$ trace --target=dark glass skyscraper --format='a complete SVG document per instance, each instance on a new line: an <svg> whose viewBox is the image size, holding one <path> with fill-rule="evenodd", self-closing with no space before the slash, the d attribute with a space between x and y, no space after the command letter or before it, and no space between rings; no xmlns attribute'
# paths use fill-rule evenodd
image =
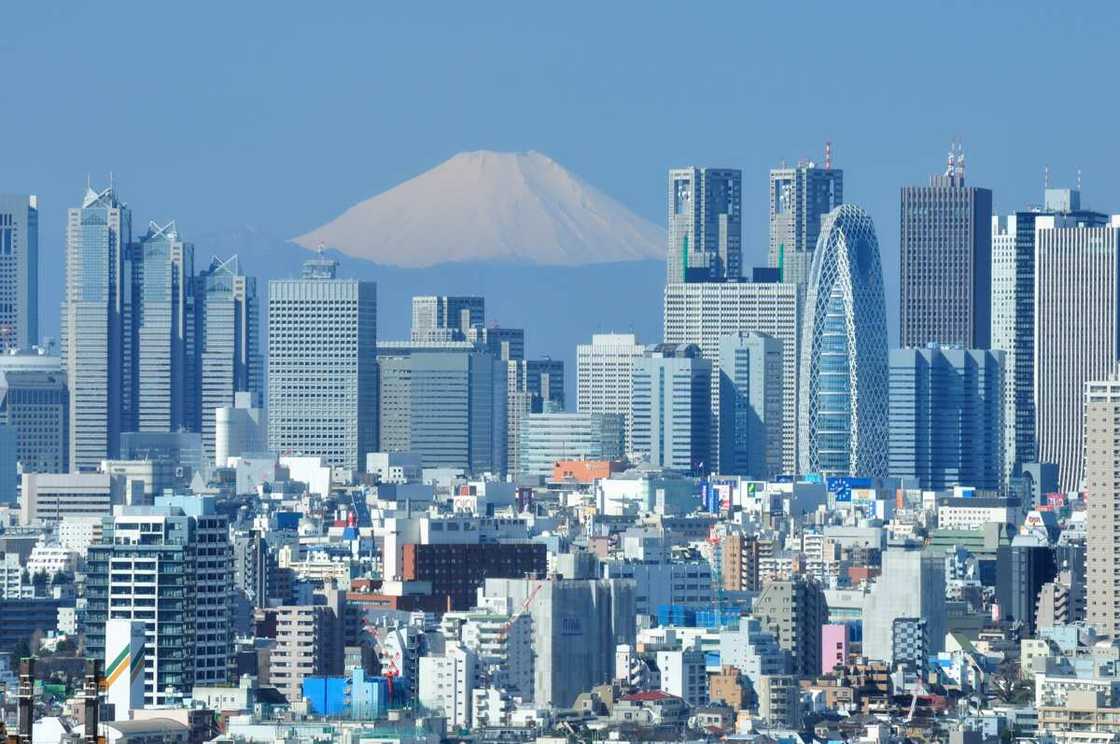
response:
<svg viewBox="0 0 1120 744"><path fill-rule="evenodd" d="M808 279L823 217L843 202L843 170L831 168L831 162L822 168L809 160L791 168L782 167L770 170L769 266L779 269L782 281L802 284Z"/></svg>
<svg viewBox="0 0 1120 744"><path fill-rule="evenodd" d="M726 281L737 281L742 274L741 251L741 174L740 170L689 167L669 171L668 215L669 237L667 283Z"/></svg>
<svg viewBox="0 0 1120 744"><path fill-rule="evenodd" d="M929 186L903 186L901 194L900 297L900 347L921 347L929 343L959 346L963 348L989 348L991 313L991 237L992 195L990 190L965 186L962 154L953 152L945 175L931 176Z"/></svg>

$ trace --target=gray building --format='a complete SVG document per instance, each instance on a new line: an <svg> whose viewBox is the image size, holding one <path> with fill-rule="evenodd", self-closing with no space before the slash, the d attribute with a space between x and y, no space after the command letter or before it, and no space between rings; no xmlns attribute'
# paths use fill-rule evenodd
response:
<svg viewBox="0 0 1120 744"><path fill-rule="evenodd" d="M634 583L629 580L546 579L485 579L482 594L488 598L506 598L511 614L524 607L532 619L533 701L536 705L563 708L571 707L577 696L597 685L611 680L614 673L616 645L633 644L635 637Z"/></svg>
<svg viewBox="0 0 1120 744"><path fill-rule="evenodd" d="M711 363L701 357L699 347L689 344L664 344L655 347L646 357L635 360L633 369L631 415L631 440L634 454L654 466L690 473L712 470L708 456L711 451Z"/></svg>
<svg viewBox="0 0 1120 744"><path fill-rule="evenodd" d="M463 340L471 328L483 325L485 321L484 298L476 296L416 296L412 298L411 341Z"/></svg>
<svg viewBox="0 0 1120 744"><path fill-rule="evenodd" d="M863 655L873 660L891 662L894 654L894 621L899 618L924 618L926 633L925 644L930 654L943 651L946 628L945 583L945 556L892 547L883 553L881 574L863 604ZM906 587L908 591L899 591L899 587Z"/></svg>
<svg viewBox="0 0 1120 744"><path fill-rule="evenodd" d="M399 357L382 357L380 363L380 438L382 452L411 452L418 456L425 467L458 467L472 473L503 473L506 469L508 378L507 363L485 352L470 351L455 353L415 353Z"/></svg>
<svg viewBox="0 0 1120 744"><path fill-rule="evenodd" d="M214 258L209 266L193 280L194 291L195 385L198 392L197 427L201 434L206 457L213 459L215 455L215 418L217 409L234 407L237 392L251 395L251 407L259 407L263 391L263 373L259 345L259 310L256 279L243 275L238 258L234 256L224 261Z"/></svg>
<svg viewBox="0 0 1120 744"><path fill-rule="evenodd" d="M147 234L130 247L130 259L127 264L132 283L132 300L124 331L133 333L130 358L131 370L125 374L134 381L131 386L133 419L128 430L145 431L172 431L196 428L196 385L192 384L194 366L192 356L194 330L191 326L192 309L189 305L193 272L194 245L180 240L175 221L162 225L150 222Z"/></svg>
<svg viewBox="0 0 1120 744"><path fill-rule="evenodd" d="M15 435L16 457L22 472L62 473L68 471L69 391L64 372L28 368L0 370L0 423L11 427Z"/></svg>
<svg viewBox="0 0 1120 744"><path fill-rule="evenodd" d="M335 278L337 263L321 257L307 262L301 279L273 280L269 282L268 345L268 439L270 449L285 454L323 456L330 465L357 470L364 466L365 454L377 450L378 387L377 383L376 332L377 306L375 283Z"/></svg>
<svg viewBox="0 0 1120 744"><path fill-rule="evenodd" d="M669 170L668 185L668 215L669 237L667 283L722 281L737 281L741 275L741 170L689 167Z"/></svg>
<svg viewBox="0 0 1120 744"><path fill-rule="evenodd" d="M17 194L0 194L0 352L14 348L27 349L39 342L38 317L38 200L36 195Z"/></svg>
<svg viewBox="0 0 1120 744"><path fill-rule="evenodd" d="M769 478L782 472L782 345L776 338L758 332L741 332L726 336L720 342L719 365L719 473L730 475L750 475L762 478Z"/></svg>
<svg viewBox="0 0 1120 744"><path fill-rule="evenodd" d="M940 490L959 485L991 490L999 489L1003 480L1003 351L946 348L933 345L924 349L898 349L890 351L889 386L889 475L902 478L922 489Z"/></svg>
<svg viewBox="0 0 1120 744"><path fill-rule="evenodd" d="M129 340L124 332L130 288L124 280L127 249L131 239L131 212L116 196L111 186L98 192L88 187L80 207L69 209L66 236L66 284L61 325L62 349L70 392L69 463L73 470L95 471L101 460L116 455L123 417L128 422L126 407L132 399L126 388L125 348Z"/></svg>
<svg viewBox="0 0 1120 744"><path fill-rule="evenodd" d="M1118 609L1120 577L1120 507L1116 495L1120 490L1120 378L1114 374L1109 378L1091 381L1084 386L1085 450L1085 490L1087 509L1085 554L1092 558L1085 561L1087 593L1086 621L1105 637L1113 639L1120 638L1120 613Z"/></svg>
<svg viewBox="0 0 1120 744"><path fill-rule="evenodd" d="M800 321L801 293L793 283L769 282L707 282L701 283L668 285L665 290L664 319L664 343L698 345L705 359L712 363L713 373L711 388L712 411L711 454L707 462L713 463L710 471L718 472L718 466L719 384L719 349L723 337L740 332L759 332L772 336L781 343L783 364L782 435L782 471L794 473L797 466L797 426L798 404L797 372L800 349Z"/></svg>
<svg viewBox="0 0 1120 744"><path fill-rule="evenodd" d="M900 304L900 347L922 347L931 342L968 348L989 348L991 324L991 239L992 195L989 189L965 186L963 153L951 153L946 174L931 176L929 186L908 186L901 189Z"/></svg>
<svg viewBox="0 0 1120 744"><path fill-rule="evenodd" d="M828 622L828 605L822 588L813 580L798 578L789 580L777 580L765 584L761 592L754 600L751 607L751 615L759 620L777 638L779 646L790 654L794 671L798 676L809 677L817 675L821 669L822 649L822 626Z"/></svg>
<svg viewBox="0 0 1120 744"><path fill-rule="evenodd" d="M843 202L843 170L831 168L830 157L823 168L811 161L801 162L795 167L781 167L770 170L769 209L769 266L779 269L782 281L803 284L807 281L820 230L822 218Z"/></svg>

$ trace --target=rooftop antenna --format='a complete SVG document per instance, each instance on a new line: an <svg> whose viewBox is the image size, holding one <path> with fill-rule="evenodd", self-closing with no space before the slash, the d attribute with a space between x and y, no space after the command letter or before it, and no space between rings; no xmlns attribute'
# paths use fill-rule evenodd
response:
<svg viewBox="0 0 1120 744"><path fill-rule="evenodd" d="M947 165L945 175L950 177L954 176L956 167L955 162L956 155L955 152L955 142L951 142L947 158Z"/></svg>
<svg viewBox="0 0 1120 744"><path fill-rule="evenodd" d="M91 188L91 177L89 173L87 171L87 191L92 189Z"/></svg>
<svg viewBox="0 0 1120 744"><path fill-rule="evenodd" d="M829 171L832 167L831 141L826 141L825 145L824 164L824 168Z"/></svg>
<svg viewBox="0 0 1120 744"><path fill-rule="evenodd" d="M1048 189L1050 186L1049 168L1048 165L1044 165L1043 173L1044 179L1044 189Z"/></svg>
<svg viewBox="0 0 1120 744"><path fill-rule="evenodd" d="M111 170L109 173L109 189L111 193L113 189L113 173Z"/></svg>
<svg viewBox="0 0 1120 744"><path fill-rule="evenodd" d="M962 144L958 140L958 151L957 164L958 174L963 185L965 174L965 156Z"/></svg>
<svg viewBox="0 0 1120 744"><path fill-rule="evenodd" d="M1079 167L1077 170L1077 176L1076 181L1077 187L1077 191L1080 192L1082 188L1082 172Z"/></svg>
<svg viewBox="0 0 1120 744"><path fill-rule="evenodd" d="M325 251L325 242L321 240L316 244L316 252L319 258L323 258L322 257Z"/></svg>

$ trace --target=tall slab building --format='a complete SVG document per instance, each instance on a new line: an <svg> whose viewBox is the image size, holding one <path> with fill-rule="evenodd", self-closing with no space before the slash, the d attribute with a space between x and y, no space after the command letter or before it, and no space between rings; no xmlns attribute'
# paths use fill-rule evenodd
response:
<svg viewBox="0 0 1120 744"><path fill-rule="evenodd" d="M198 392L198 426L207 458L213 458L215 451L215 418L217 409L234 407L237 392L250 394L251 407L260 407L263 390L263 373L259 347L259 311L256 278L243 275L238 258L234 256L226 260L214 258L209 266L194 278L194 333L197 357L194 384Z"/></svg>
<svg viewBox="0 0 1120 744"><path fill-rule="evenodd" d="M697 344L704 358L712 363L712 449L707 470L715 473L722 470L718 449L720 404L720 345L725 336L752 331L769 335L781 344L782 367L782 470L793 474L797 467L797 417L798 413L797 372L800 351L799 340L800 298L798 286L791 283L738 282L672 283L665 288L664 322L664 341L668 344Z"/></svg>
<svg viewBox="0 0 1120 744"><path fill-rule="evenodd" d="M1034 358L1034 390L1039 462L1057 463L1060 490L1077 489L1083 476L1083 437L1084 385L1091 380L1105 379L1114 372L1120 349L1120 215L1113 215L1106 226L1096 226L1081 221L1074 215L1049 215L1036 218Z"/></svg>
<svg viewBox="0 0 1120 744"><path fill-rule="evenodd" d="M270 281L268 321L268 447L281 453L321 456L332 466L361 469L367 452L376 451L378 403L376 344L376 283L336 278L336 262L320 257L305 263L302 278Z"/></svg>
<svg viewBox="0 0 1120 744"><path fill-rule="evenodd" d="M28 349L39 342L38 317L38 199L36 195L17 194L0 194L0 353L14 348Z"/></svg>
<svg viewBox="0 0 1120 744"><path fill-rule="evenodd" d="M831 168L831 155L827 153L824 167L819 167L812 161L799 162L795 167L781 167L770 170L769 203L769 266L779 269L782 281L803 284L807 281L823 217L843 202L843 170Z"/></svg>
<svg viewBox="0 0 1120 744"><path fill-rule="evenodd" d="M196 387L193 383L193 330L191 323L193 309L190 305L194 247L180 238L175 221L162 225L150 222L147 234L129 248L130 256L126 266L132 282L131 322L133 338L129 359L132 368L126 373L133 383L129 386L133 399L130 409L135 414L129 430L162 432L195 429Z"/></svg>
<svg viewBox="0 0 1120 744"><path fill-rule="evenodd" d="M991 315L991 239L992 195L989 189L965 186L963 153L953 151L945 174L932 176L928 186L908 186L901 189L900 258L900 346L917 348L933 343L971 348L989 348Z"/></svg>
<svg viewBox="0 0 1120 744"><path fill-rule="evenodd" d="M127 398L125 390L125 348L129 340L125 332L125 316L128 311L130 289L126 276L126 256L131 237L131 211L116 196L111 186L98 192L88 187L80 205L68 211L66 238L66 283L61 325L62 349L69 387L70 448L69 463L72 470L95 471L102 460L116 455Z"/></svg>
<svg viewBox="0 0 1120 744"><path fill-rule="evenodd" d="M1084 385L1084 430L1085 480L1087 511L1086 536L1087 622L1106 638L1120 638L1120 611L1117 607L1120 570L1120 484L1120 378L1113 375L1102 379L1089 381Z"/></svg>
<svg viewBox="0 0 1120 744"><path fill-rule="evenodd" d="M1045 189L1043 208L1019 211L1008 215L997 215L992 217L992 291L991 348L1005 351L1004 370L1004 459L1005 478L1020 475L1022 464L1037 462L1034 362L1035 282L1035 245L1036 221L1041 216L1062 216L1066 222L1101 227L1108 224L1108 215L1081 209L1081 193L1075 189Z"/></svg>
<svg viewBox="0 0 1120 744"><path fill-rule="evenodd" d="M630 411L633 363L644 354L644 349L634 334L607 333L593 335L591 343L577 345L577 411L581 413L598 414L619 414L623 416L625 440L629 449Z"/></svg>
<svg viewBox="0 0 1120 744"><path fill-rule="evenodd" d="M667 283L722 281L737 281L741 275L741 170L687 167L668 171L668 226L669 240L667 266Z"/></svg>

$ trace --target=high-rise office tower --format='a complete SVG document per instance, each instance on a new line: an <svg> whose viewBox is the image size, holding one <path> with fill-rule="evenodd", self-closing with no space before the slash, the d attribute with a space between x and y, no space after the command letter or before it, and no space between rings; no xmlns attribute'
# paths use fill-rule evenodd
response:
<svg viewBox="0 0 1120 744"><path fill-rule="evenodd" d="M668 171L668 215L669 237L667 283L722 281L737 281L741 275L741 170L687 167Z"/></svg>
<svg viewBox="0 0 1120 744"><path fill-rule="evenodd" d="M15 348L28 349L39 342L38 321L38 198L34 195L0 194L0 352Z"/></svg>
<svg viewBox="0 0 1120 744"><path fill-rule="evenodd" d="M1085 555L1089 558L1086 562L1087 607L1086 621L1104 636L1113 639L1120 638L1120 615L1118 589L1120 580L1120 507L1120 377L1114 374L1108 378L1090 381L1084 386L1084 430L1085 482L1087 510Z"/></svg>
<svg viewBox="0 0 1120 744"><path fill-rule="evenodd" d="M624 420L624 434L628 450L630 446L630 409L632 384L632 371L634 360L642 356L645 350L634 334L610 334L593 334L591 343L577 345L577 411L581 413L620 413Z"/></svg>
<svg viewBox="0 0 1120 744"><path fill-rule="evenodd" d="M1002 415L1003 407L1002 363L1004 352L997 350L968 350L931 346L924 349L896 349L889 352L889 473L892 477L907 478L920 489L943 490L959 485L991 490L999 489L1003 479Z"/></svg>
<svg viewBox="0 0 1120 744"><path fill-rule="evenodd" d="M463 340L471 328L483 325L485 321L484 298L475 296L414 296L412 300L411 333L411 341Z"/></svg>
<svg viewBox="0 0 1120 744"><path fill-rule="evenodd" d="M62 345L69 387L70 445L69 462L71 470L95 471L102 460L116 455L123 416L128 421L125 409L132 396L126 390L125 346L129 340L124 332L130 288L126 280L126 256L131 237L131 213L110 187L100 191L87 188L81 207L69 209L66 239L66 287L61 326Z"/></svg>
<svg viewBox="0 0 1120 744"><path fill-rule="evenodd" d="M664 344L655 347L648 355L635 361L633 371L631 413L631 440L634 453L654 466L689 473L709 472L713 470L708 459L711 452L711 363L702 358L698 347L690 344Z"/></svg>
<svg viewBox="0 0 1120 744"><path fill-rule="evenodd" d="M1059 489L1066 491L1078 488L1082 478L1084 383L1105 378L1112 373L1119 357L1120 313L1118 272L1120 268L1120 216L1112 216L1107 226L1089 226L1071 215L1037 216L1036 221L1034 388L1039 461L1058 464Z"/></svg>
<svg viewBox="0 0 1120 744"><path fill-rule="evenodd" d="M769 266L780 269L781 280L802 285L807 281L820 230L822 218L843 202L843 170L831 168L831 154L826 150L826 161L823 168L811 161L801 162L794 168L781 167L770 170L769 252L768 259Z"/></svg>
<svg viewBox="0 0 1120 744"><path fill-rule="evenodd" d="M175 431L195 428L194 403L197 387L193 382L191 353L193 338L191 298L194 246L180 239L175 221L162 225L150 222L147 234L130 247L129 267L132 284L131 323L134 327L131 360L131 370L134 419L129 425L137 431Z"/></svg>
<svg viewBox="0 0 1120 744"><path fill-rule="evenodd" d="M713 364L713 373L711 397L713 430L710 438L714 448L709 459L711 473L723 471L717 447L719 426L719 348L724 336L741 332L760 332L776 338L782 345L782 419L783 425L782 468L785 473L795 473L797 466L797 415L798 407L797 368L799 357L799 338L800 299L798 286L791 283L765 282L705 283L667 285L665 291L664 324L664 343L698 345L704 358Z"/></svg>
<svg viewBox="0 0 1120 744"><path fill-rule="evenodd" d="M62 372L43 369L0 369L0 424L9 425L16 433L17 457L22 473L62 473L68 470L69 396L66 375Z"/></svg>
<svg viewBox="0 0 1120 744"><path fill-rule="evenodd" d="M419 457L424 466L461 468L470 473L504 473L506 469L508 380L506 363L485 352L472 351L453 353L416 353L398 357L382 357L380 361L380 440L382 450L388 452L409 452Z"/></svg>
<svg viewBox="0 0 1120 744"><path fill-rule="evenodd" d="M888 429L888 358L884 296L878 244L871 218L857 206L845 204L830 212L823 223L808 282L801 338L799 440L801 473L822 472L835 475L885 476L887 471Z"/></svg>
<svg viewBox="0 0 1120 744"><path fill-rule="evenodd" d="M776 338L756 332L741 332L726 336L721 340L719 356L719 473L730 475L750 475L761 478L769 478L782 472L782 345Z"/></svg>
<svg viewBox="0 0 1120 744"><path fill-rule="evenodd" d="M477 325L469 328L464 336L465 340L476 344L498 358L504 360L524 360L525 354L525 329L505 328L494 325L487 326Z"/></svg>
<svg viewBox="0 0 1120 744"><path fill-rule="evenodd" d="M337 263L321 257L306 262L300 279L273 280L269 282L268 343L268 437L270 449L279 452L323 457L333 466L357 469L364 467L365 455L377 448L378 395L376 345L376 283L336 278Z"/></svg>
<svg viewBox="0 0 1120 744"><path fill-rule="evenodd" d="M194 313L196 356L194 384L198 391L198 423L206 456L213 459L215 452L215 417L217 409L234 407L236 393L247 393L251 395L250 407L259 407L263 390L262 367L259 349L259 312L256 279L242 274L238 258L234 256L224 261L214 258L209 266L194 279Z"/></svg>
<svg viewBox="0 0 1120 744"><path fill-rule="evenodd" d="M1067 189L1046 189L1043 209L1021 211L1005 216L992 216L992 299L991 348L1005 351L1004 370L1004 468L1006 476L1018 476L1023 464L1037 462L1034 389L1035 239L1036 219L1042 215L1061 215L1087 226L1105 226L1108 221L1107 215L1080 209L1080 191Z"/></svg>
<svg viewBox="0 0 1120 744"><path fill-rule="evenodd" d="M955 150L949 155L949 164L945 174L931 177L929 185L902 187L901 194L900 298L900 347L922 347L931 342L968 348L989 348L991 319L991 239L992 195L989 189L965 186L963 152Z"/></svg>
<svg viewBox="0 0 1120 744"><path fill-rule="evenodd" d="M144 659L144 702L155 705L178 703L196 685L226 684L233 638L230 622L230 587L233 581L232 558L226 518L215 513L212 498L191 499L197 502L186 506L189 513L179 506L131 507L103 521L102 541L89 547L87 565L85 633L87 653L96 658L104 656L106 641L106 622L111 618L143 621L147 625Z"/></svg>

